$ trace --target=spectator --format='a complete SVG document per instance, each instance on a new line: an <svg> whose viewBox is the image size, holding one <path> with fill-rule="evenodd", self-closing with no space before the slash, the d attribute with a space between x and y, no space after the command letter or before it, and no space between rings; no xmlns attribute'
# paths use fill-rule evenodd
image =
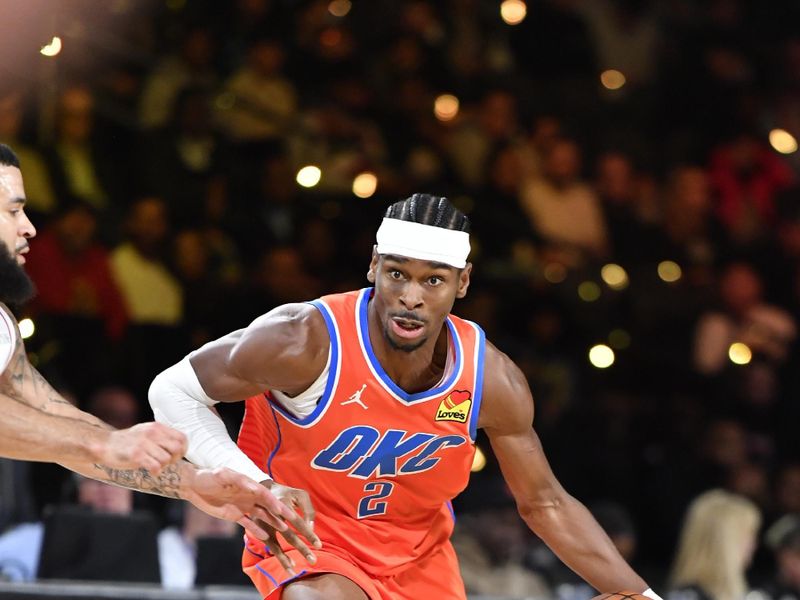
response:
<svg viewBox="0 0 800 600"><path fill-rule="evenodd" d="M708 375L720 374L728 362L729 349L734 342L745 343L752 351L757 359L779 364L787 357L789 346L796 336L796 325L791 315L778 307L769 304L763 299L761 279L755 269L747 263L735 262L730 264L723 270L719 284L721 310L709 312L702 316L697 326L694 347L694 367L701 373Z"/></svg>
<svg viewBox="0 0 800 600"><path fill-rule="evenodd" d="M581 267L589 260L602 258L607 252L608 241L606 228L598 198L590 188L580 180L581 154L576 142L563 138L552 146L545 160L543 176L528 181L521 193L520 201L531 222L533 229L542 240L543 252L557 262L569 267Z"/></svg>
<svg viewBox="0 0 800 600"><path fill-rule="evenodd" d="M670 577L671 592L667 595L668 600L743 600L748 590L745 573L757 544L757 535L761 517L757 507L747 499L721 490L712 490L697 497L688 508Z"/></svg>
<svg viewBox="0 0 800 600"><path fill-rule="evenodd" d="M212 63L214 44L210 31L202 25L187 29L180 39L178 51L166 55L158 61L145 82L140 102L139 117L142 126L148 129L155 129L166 125L174 111L174 103L182 89L194 86L212 87L217 79Z"/></svg>
<svg viewBox="0 0 800 600"><path fill-rule="evenodd" d="M771 577L758 591L765 595L768 600L800 600L800 516L796 514L787 514L776 521L767 531L764 537L766 544L774 554L775 560L775 571Z"/></svg>

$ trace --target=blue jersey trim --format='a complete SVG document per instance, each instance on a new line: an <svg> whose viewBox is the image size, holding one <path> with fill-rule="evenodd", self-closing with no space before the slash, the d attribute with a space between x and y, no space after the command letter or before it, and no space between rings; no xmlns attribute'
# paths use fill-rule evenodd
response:
<svg viewBox="0 0 800 600"><path fill-rule="evenodd" d="M280 585L268 572L257 564L255 566L257 570L267 577L275 587L277 589Z"/></svg>
<svg viewBox="0 0 800 600"><path fill-rule="evenodd" d="M473 442L475 441L477 433L477 428L480 412L480 408L482 399L484 368L485 344L485 333L477 324L473 323L476 329L478 335L477 344L477 358L475 382L475 386L470 418L469 433Z"/></svg>
<svg viewBox="0 0 800 600"><path fill-rule="evenodd" d="M325 322L329 334L330 342L329 372L324 391L315 408L309 415L299 418L284 409L279 402L271 402L272 406L290 421L299 425L307 425L315 421L324 411L332 396L333 389L336 381L339 364L340 345L332 315L328 307L320 299L307 302L319 310Z"/></svg>
<svg viewBox="0 0 800 600"><path fill-rule="evenodd" d="M267 464L267 471L270 477L273 477L271 465L273 460L280 448L282 441L282 435L280 425L277 418L275 411L276 408L274 404L265 399L269 405L271 409L272 414L276 427L278 439L276 444L269 456Z"/></svg>
<svg viewBox="0 0 800 600"><path fill-rule="evenodd" d="M374 353L369 334L368 315L368 305L373 288L365 288L361 293L359 298L358 315L360 326L362 343L367 355L368 360L374 371L385 385L397 396L408 403L429 399L442 394L454 384L462 369L462 356L460 340L454 326L449 317L445 318L450 335L450 339L455 351L455 364L450 375L444 383L435 388L426 391L410 394L406 392L393 381L384 370Z"/></svg>
<svg viewBox="0 0 800 600"><path fill-rule="evenodd" d="M454 522L457 520L451 500L446 501L446 505Z"/></svg>

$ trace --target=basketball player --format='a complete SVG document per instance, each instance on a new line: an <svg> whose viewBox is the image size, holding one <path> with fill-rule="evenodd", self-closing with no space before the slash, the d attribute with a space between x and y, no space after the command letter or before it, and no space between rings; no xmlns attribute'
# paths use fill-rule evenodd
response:
<svg viewBox="0 0 800 600"><path fill-rule="evenodd" d="M584 506L566 492L553 475L532 426L533 402L524 374L508 357L486 341L479 326L449 314L456 298L465 297L470 281L468 219L443 198L417 194L390 207L379 229L367 277L374 287L325 297L309 303L284 305L256 319L250 326L206 345L158 376L151 386L150 400L158 420L188 433L190 459L204 466L224 464L239 452L210 408L217 402L247 401L238 445L261 472L255 475L274 490L283 485L307 489L317 509L315 528L324 544L314 565L299 565L286 576L281 566L294 565L299 551L280 544L273 531L265 543L248 537L243 559L245 569L264 598L354 600L464 600L466 596L450 538L454 520L450 500L468 485L477 428L485 429L523 519L564 561L599 591L634 590L658 598L624 560Z"/></svg>
<svg viewBox="0 0 800 600"><path fill-rule="evenodd" d="M239 522L256 535L268 534L249 517L263 519L280 530L287 529L284 519L316 541L303 519L261 486L244 476L228 469L200 469L181 459L187 448L184 434L158 423L144 423L118 432L93 416L78 409L59 395L28 361L16 321L6 304L20 305L33 294L33 285L22 267L29 249L28 240L35 236L35 229L24 212L25 194L18 158L8 146L0 145L0 296L0 456L25 460L55 462L87 476L137 490L187 500L216 517Z"/></svg>

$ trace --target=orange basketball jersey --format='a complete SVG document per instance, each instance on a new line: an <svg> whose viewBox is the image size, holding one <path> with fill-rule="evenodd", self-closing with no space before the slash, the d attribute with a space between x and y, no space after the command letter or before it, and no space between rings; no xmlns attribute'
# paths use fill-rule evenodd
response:
<svg viewBox="0 0 800 600"><path fill-rule="evenodd" d="M329 374L324 392L313 412L304 418L295 418L268 393L248 399L238 443L243 451L279 483L308 490L317 512L315 528L326 550L352 562L370 576L385 577L401 573L407 566L441 549L452 533L454 519L450 500L466 487L474 454L474 441L481 400L485 338L480 327L451 315L446 321L451 359L441 382L431 390L410 395L398 387L387 375L374 355L367 325L367 307L373 291L369 288L355 292L326 296L311 303L322 313L330 335ZM247 551L254 555L264 552L264 545L248 538Z"/></svg>

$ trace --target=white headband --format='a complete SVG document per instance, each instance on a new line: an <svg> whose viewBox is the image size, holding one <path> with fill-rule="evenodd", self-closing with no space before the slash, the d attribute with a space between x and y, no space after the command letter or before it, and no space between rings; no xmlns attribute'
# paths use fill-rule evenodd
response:
<svg viewBox="0 0 800 600"><path fill-rule="evenodd" d="M389 218L384 218L377 232L377 253L382 254L392 254L417 259L444 263L457 268L464 268L470 251L469 234L463 231L457 231L429 225Z"/></svg>

